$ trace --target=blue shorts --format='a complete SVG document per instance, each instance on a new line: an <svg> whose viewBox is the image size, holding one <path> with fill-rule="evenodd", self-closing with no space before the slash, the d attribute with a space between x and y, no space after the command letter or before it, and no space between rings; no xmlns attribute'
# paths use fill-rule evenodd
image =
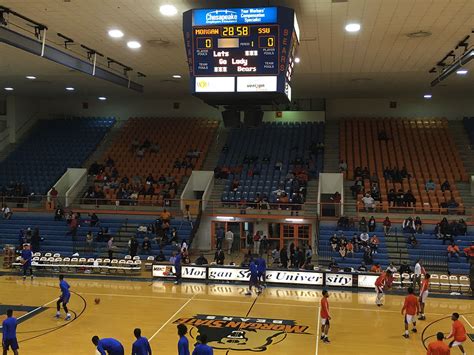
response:
<svg viewBox="0 0 474 355"><path fill-rule="evenodd" d="M67 304L68 303L70 298L70 294L68 295L61 295L59 298L59 299L63 304Z"/></svg>
<svg viewBox="0 0 474 355"><path fill-rule="evenodd" d="M3 343L2 343L5 350L9 350L10 346L12 350L18 350L19 348L18 343L16 338L12 339L8 339L3 341Z"/></svg>

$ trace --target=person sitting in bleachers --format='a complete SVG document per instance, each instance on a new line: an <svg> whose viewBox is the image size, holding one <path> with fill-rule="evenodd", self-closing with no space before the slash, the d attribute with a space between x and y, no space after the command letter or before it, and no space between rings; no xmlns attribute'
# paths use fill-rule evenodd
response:
<svg viewBox="0 0 474 355"><path fill-rule="evenodd" d="M368 227L367 222L364 216L363 215L359 222L358 229L360 232L364 232L364 233L368 231Z"/></svg>
<svg viewBox="0 0 474 355"><path fill-rule="evenodd" d="M387 194L387 200L389 207L394 207L396 203L396 194L394 189L390 189Z"/></svg>
<svg viewBox="0 0 474 355"><path fill-rule="evenodd" d="M355 181L353 186L351 186L352 197L357 198L357 195L363 191L363 181L361 177L356 177Z"/></svg>
<svg viewBox="0 0 474 355"><path fill-rule="evenodd" d="M100 222L100 221L98 217L95 212L93 212L90 217L90 226L93 227L99 226Z"/></svg>
<svg viewBox="0 0 474 355"><path fill-rule="evenodd" d="M141 249L143 254L145 254L149 255L151 253L152 247L151 242L147 236L145 236L142 243Z"/></svg>
<svg viewBox="0 0 474 355"><path fill-rule="evenodd" d="M412 271L410 267L406 261L403 261L401 265L400 264L399 273L401 274L405 273L410 274L412 273Z"/></svg>
<svg viewBox="0 0 474 355"><path fill-rule="evenodd" d="M387 216L384 221L383 223L383 227L385 236L386 236L390 233L391 227L391 222L388 216Z"/></svg>
<svg viewBox="0 0 474 355"><path fill-rule="evenodd" d="M397 268L393 265L393 262L390 262L389 266L386 269L386 271L390 271L392 274L397 272Z"/></svg>
<svg viewBox="0 0 474 355"><path fill-rule="evenodd" d="M436 186L432 179L430 179L426 182L425 186L425 190L428 191L434 191Z"/></svg>
<svg viewBox="0 0 474 355"><path fill-rule="evenodd" d="M367 267L365 262L363 260L360 265L357 269L357 271L362 272L367 272Z"/></svg>
<svg viewBox="0 0 474 355"><path fill-rule="evenodd" d="M370 192L371 196L375 199L373 200L379 201L381 200L379 188L377 183L372 183L371 189Z"/></svg>
<svg viewBox="0 0 474 355"><path fill-rule="evenodd" d="M353 173L354 179L358 180L356 179L362 179L362 169L359 165L357 168L356 166Z"/></svg>
<svg viewBox="0 0 474 355"><path fill-rule="evenodd" d="M456 242L453 242L447 247L448 257L453 258L459 258L460 249L459 248L455 243Z"/></svg>
<svg viewBox="0 0 474 355"><path fill-rule="evenodd" d="M415 231L418 234L423 234L423 231L422 222L419 216L417 216L414 221Z"/></svg>
<svg viewBox="0 0 474 355"><path fill-rule="evenodd" d="M347 242L341 240L340 243L339 248L339 252L340 256L344 259L346 255L347 251L346 246L347 246Z"/></svg>
<svg viewBox="0 0 474 355"><path fill-rule="evenodd" d="M340 160L339 166L339 170L342 174L343 173L347 171L347 163L343 161L345 160Z"/></svg>
<svg viewBox="0 0 474 355"><path fill-rule="evenodd" d="M370 272L375 273L381 273L382 271L382 270L379 264L378 263L374 263L371 268L370 271Z"/></svg>
<svg viewBox="0 0 474 355"><path fill-rule="evenodd" d="M374 217L375 216L371 216L368 222L368 231L370 232L374 232L376 228L376 221Z"/></svg>
<svg viewBox="0 0 474 355"><path fill-rule="evenodd" d="M414 207L416 203L416 199L413 194L411 190L408 190L404 195L404 206L409 207Z"/></svg>
<svg viewBox="0 0 474 355"><path fill-rule="evenodd" d="M402 225L402 229L404 233L408 233L412 234L415 233L415 224L413 218L410 216L403 221Z"/></svg>
<svg viewBox="0 0 474 355"><path fill-rule="evenodd" d="M364 168L361 173L362 179L370 179L370 170L369 172L368 167L364 167Z"/></svg>
<svg viewBox="0 0 474 355"><path fill-rule="evenodd" d="M399 189L396 194L395 199L395 204L397 207L401 207L405 206L405 195L403 190L401 189Z"/></svg>
<svg viewBox="0 0 474 355"><path fill-rule="evenodd" d="M331 236L329 240L331 247L333 251L338 251L339 244L339 240L336 234L333 234L333 236Z"/></svg>
<svg viewBox="0 0 474 355"><path fill-rule="evenodd" d="M336 262L334 258L332 258L328 266L329 270L334 271L338 271L339 269L338 263Z"/></svg>
<svg viewBox="0 0 474 355"><path fill-rule="evenodd" d="M418 241L415 235L416 234L411 234L408 239L408 243L413 247L411 248L415 248L418 244Z"/></svg>
<svg viewBox="0 0 474 355"><path fill-rule="evenodd" d="M360 245L364 248L368 246L369 240L370 238L368 233L366 232L364 232L359 235L359 241Z"/></svg>
<svg viewBox="0 0 474 355"><path fill-rule="evenodd" d="M464 252L468 262L470 261L470 258L474 258L474 240L472 243L471 241L471 246L469 246L463 249L463 253Z"/></svg>
<svg viewBox="0 0 474 355"><path fill-rule="evenodd" d="M376 205L376 203L374 199L370 194L371 193L366 193L366 194L362 199L363 204L366 211L372 211L375 209Z"/></svg>
<svg viewBox="0 0 474 355"><path fill-rule="evenodd" d="M448 190L450 191L450 185L448 181L446 179L441 185L441 191L444 192Z"/></svg>
<svg viewBox="0 0 474 355"><path fill-rule="evenodd" d="M457 211L458 206L459 208L459 203L456 202L454 198L455 197L451 197L451 198L447 203L447 207L449 215L450 214L455 214Z"/></svg>
<svg viewBox="0 0 474 355"><path fill-rule="evenodd" d="M346 245L346 256L353 256L354 250L354 246L351 241L348 241Z"/></svg>
<svg viewBox="0 0 474 355"><path fill-rule="evenodd" d="M358 237L357 233L354 233L352 238L351 239L351 243L353 246L354 251L357 252L359 248L360 244L359 235Z"/></svg>
<svg viewBox="0 0 474 355"><path fill-rule="evenodd" d="M456 235L466 235L467 233L467 225L463 218L461 219L457 222L456 227Z"/></svg>
<svg viewBox="0 0 474 355"><path fill-rule="evenodd" d="M402 178L403 179L407 178L408 179L412 178L411 177L411 176L408 172L405 166L404 165L400 171L400 175Z"/></svg>
<svg viewBox="0 0 474 355"><path fill-rule="evenodd" d="M377 254L378 250L378 245L379 247L380 242L377 236L375 235L374 235L370 238L369 242L369 246L372 254Z"/></svg>
<svg viewBox="0 0 474 355"><path fill-rule="evenodd" d="M337 228L340 229L348 229L349 225L349 221L348 217L344 216L340 216L337 222Z"/></svg>
<svg viewBox="0 0 474 355"><path fill-rule="evenodd" d="M195 264L199 266L204 265L208 265L208 261L205 257L203 253L200 253L199 257L195 260Z"/></svg>

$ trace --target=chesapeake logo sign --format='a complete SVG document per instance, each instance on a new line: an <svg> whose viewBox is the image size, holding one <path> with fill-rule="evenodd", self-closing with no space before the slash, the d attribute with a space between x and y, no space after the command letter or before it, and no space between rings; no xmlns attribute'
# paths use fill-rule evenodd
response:
<svg viewBox="0 0 474 355"><path fill-rule="evenodd" d="M184 324L191 328L189 333L192 338L196 339L197 336L205 334L208 340L208 345L219 350L230 350L243 351L262 352L267 350L268 346L283 341L287 336L298 335L307 335L309 326L303 325L299 325L293 320L228 316L216 315L205 315L200 314L189 318L180 318L174 321L174 324Z"/></svg>
<svg viewBox="0 0 474 355"><path fill-rule="evenodd" d="M277 8L273 7L266 7L262 8L243 8L221 9L199 9L193 10L193 25L196 26L217 25L240 24L271 23L275 23L277 20Z"/></svg>
<svg viewBox="0 0 474 355"><path fill-rule="evenodd" d="M337 286L344 287L342 286L352 287L352 285L353 279L351 274L326 273L325 278L326 282L326 286Z"/></svg>

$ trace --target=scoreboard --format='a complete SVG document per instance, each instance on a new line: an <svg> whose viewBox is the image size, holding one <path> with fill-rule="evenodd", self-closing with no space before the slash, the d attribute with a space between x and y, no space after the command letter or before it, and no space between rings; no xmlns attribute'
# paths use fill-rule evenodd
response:
<svg viewBox="0 0 474 355"><path fill-rule="evenodd" d="M226 105L247 103L248 104L282 103L291 101L291 79L295 64L294 59L299 42L299 30L294 10L284 7L262 7L260 8L198 9L186 11L183 16L183 26L186 51L191 81L191 92L196 96L211 104L221 104Z"/></svg>

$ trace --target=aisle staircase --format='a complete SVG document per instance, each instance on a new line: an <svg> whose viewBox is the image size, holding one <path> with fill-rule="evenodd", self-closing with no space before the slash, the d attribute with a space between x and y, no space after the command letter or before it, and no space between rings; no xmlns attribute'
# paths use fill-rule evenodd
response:
<svg viewBox="0 0 474 355"><path fill-rule="evenodd" d="M215 136L214 140L209 149L201 170L208 171L214 171L218 163L219 157L221 152L223 148L226 143L229 130L228 128L224 128L221 123L218 129L217 135Z"/></svg>
<svg viewBox="0 0 474 355"><path fill-rule="evenodd" d="M330 120L325 122L324 157L324 172L329 173L335 173L339 172L339 120Z"/></svg>

